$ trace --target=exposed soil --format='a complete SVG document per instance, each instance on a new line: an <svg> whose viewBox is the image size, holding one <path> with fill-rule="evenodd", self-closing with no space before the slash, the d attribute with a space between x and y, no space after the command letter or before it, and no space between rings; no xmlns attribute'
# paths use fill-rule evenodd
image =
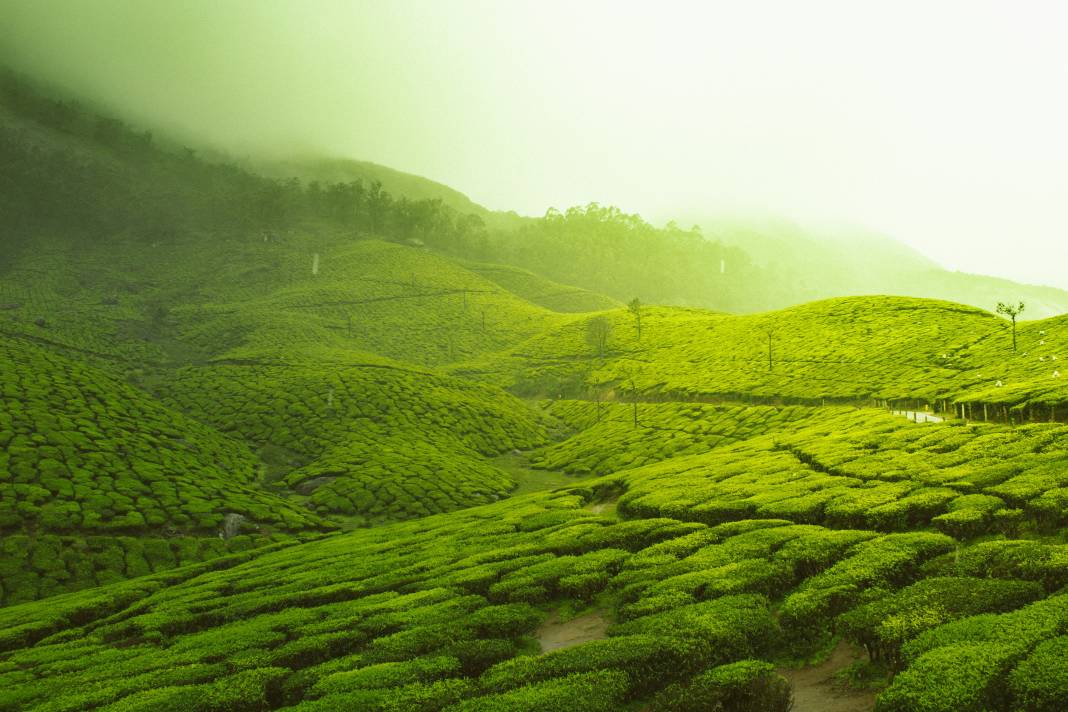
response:
<svg viewBox="0 0 1068 712"><path fill-rule="evenodd" d="M586 509L596 514L614 514L618 497L613 499L594 503L587 505Z"/></svg>
<svg viewBox="0 0 1068 712"><path fill-rule="evenodd" d="M537 630L536 635L543 652L576 646L586 642L603 639L607 637L606 633L609 623L599 612L594 612L586 614L561 622L558 613L554 612Z"/></svg>
<svg viewBox="0 0 1068 712"><path fill-rule="evenodd" d="M791 712L871 712L874 708L876 693L866 690L856 690L847 687L835 679L835 673L866 657L863 649L851 645L842 640L827 660L817 665L793 669L779 669L780 673L790 681L794 694L794 705Z"/></svg>

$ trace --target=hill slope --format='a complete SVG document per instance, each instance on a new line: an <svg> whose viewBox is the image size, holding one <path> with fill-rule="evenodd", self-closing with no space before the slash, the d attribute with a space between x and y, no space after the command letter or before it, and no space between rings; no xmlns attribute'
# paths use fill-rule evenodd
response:
<svg viewBox="0 0 1068 712"><path fill-rule="evenodd" d="M581 316L503 352L449 367L454 373L488 380L521 393L562 394L600 399L782 401L816 405L838 401L863 404L892 400L954 410L954 402L998 405L997 418L1008 417L1001 409L1009 408L1034 418L1049 419L1051 406L1062 407L1068 398L1068 386L1059 373L1064 318L1022 323L1019 328L1019 350L1013 353L1010 323L982 310L944 302L896 297L857 297L816 302L781 311L735 317L696 309L644 308L640 342L633 315L622 308L596 316ZM609 337L603 357L589 339L591 326L606 318ZM1051 414L1057 418L1068 417L1064 411Z"/></svg>
<svg viewBox="0 0 1068 712"><path fill-rule="evenodd" d="M744 660L773 660L836 630L904 668L881 700L880 709L949 709L960 693L987 709L1010 709L1042 687L1029 668L1047 660L1065 623L1063 546L1016 540L961 545L945 533L901 531L932 524L967 541L984 531L1055 527L1065 520L1037 502L1012 511L1022 479L1040 477L1055 460L1030 451L1030 444L1064 438L1064 426L1030 426L1021 455L968 482L889 471L888 461L953 461L964 471L973 452L1013 433L1003 426L917 425L899 418L844 409L823 425L808 424L779 443L770 435L713 454L678 458L565 489L295 546L207 574L195 569L137 581L0 611L4 708L98 709L331 709L536 710L583 701L583 709L615 709L632 702L661 712L708 694L709 676L735 674L736 694L777 706L784 698L771 666ZM607 637L538 655L539 624L560 607L590 606L609 622ZM962 635L979 636L986 647L1013 651L1003 666L987 666L952 643ZM879 627L888 615L909 619L902 639ZM955 677L938 674L945 659L975 681L960 689ZM987 706L983 690L1007 690L1004 705ZM618 514L611 514L611 498L620 494Z"/></svg>

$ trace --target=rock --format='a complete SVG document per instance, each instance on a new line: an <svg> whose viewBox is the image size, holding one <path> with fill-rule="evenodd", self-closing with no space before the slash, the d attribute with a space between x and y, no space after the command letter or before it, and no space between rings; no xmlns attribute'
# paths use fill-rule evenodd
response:
<svg viewBox="0 0 1068 712"><path fill-rule="evenodd" d="M294 487L294 489L298 494L305 495L309 495L319 487L333 481L337 477L327 476L318 477L303 481Z"/></svg>
<svg viewBox="0 0 1068 712"><path fill-rule="evenodd" d="M8 303L4 304L0 304L0 310L16 310L22 307L22 303Z"/></svg>
<svg viewBox="0 0 1068 712"><path fill-rule="evenodd" d="M48 324L44 318L37 318L34 322L35 325L42 328L46 328Z"/></svg>
<svg viewBox="0 0 1068 712"><path fill-rule="evenodd" d="M110 297L105 297L101 302L102 305L111 306L115 306L119 304L118 297L112 296Z"/></svg>
<svg viewBox="0 0 1068 712"><path fill-rule="evenodd" d="M222 537L226 540L228 540L239 534L242 526L246 519L243 515L232 513L227 513L224 518Z"/></svg>

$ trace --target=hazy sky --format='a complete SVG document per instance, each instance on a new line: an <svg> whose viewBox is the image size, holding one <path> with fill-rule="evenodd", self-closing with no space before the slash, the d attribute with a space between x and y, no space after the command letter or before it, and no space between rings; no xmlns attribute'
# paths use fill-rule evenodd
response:
<svg viewBox="0 0 1068 712"><path fill-rule="evenodd" d="M534 214L595 199L657 219L743 212L768 213L805 220L854 223L895 236L948 267L1068 287L1068 5L1063 2L742 1L678 3L500 1L151 0L0 0L0 59L118 105L138 119L188 132L244 153L266 146L285 150L316 149L384 164L446 182L490 207Z"/></svg>

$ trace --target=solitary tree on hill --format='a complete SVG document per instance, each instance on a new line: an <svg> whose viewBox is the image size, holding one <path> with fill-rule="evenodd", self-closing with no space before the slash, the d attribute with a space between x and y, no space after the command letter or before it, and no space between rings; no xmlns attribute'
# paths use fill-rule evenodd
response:
<svg viewBox="0 0 1068 712"><path fill-rule="evenodd" d="M632 301L628 303L627 307L629 311L634 317L636 321L637 335L637 339L640 343L641 337L641 323L643 306L639 299L636 296Z"/></svg>
<svg viewBox="0 0 1068 712"><path fill-rule="evenodd" d="M1013 351L1017 352L1017 347L1016 324L1017 316L1025 310L1025 304L1021 301L1015 306L1001 302L997 303L996 312L1009 317L1012 323L1012 329Z"/></svg>
<svg viewBox="0 0 1068 712"><path fill-rule="evenodd" d="M629 387L629 393L632 404L633 427L636 428L639 426L638 401L638 392L635 380L635 370L630 366L623 366L621 370L622 377Z"/></svg>
<svg viewBox="0 0 1068 712"><path fill-rule="evenodd" d="M769 371L773 371L773 343L774 331L768 327L764 332L767 338L767 347L768 365Z"/></svg>
<svg viewBox="0 0 1068 712"><path fill-rule="evenodd" d="M587 328L586 337L587 343L595 349L599 357L604 357L607 345L612 329L612 325L608 318L602 316L598 316L591 319L587 324Z"/></svg>

